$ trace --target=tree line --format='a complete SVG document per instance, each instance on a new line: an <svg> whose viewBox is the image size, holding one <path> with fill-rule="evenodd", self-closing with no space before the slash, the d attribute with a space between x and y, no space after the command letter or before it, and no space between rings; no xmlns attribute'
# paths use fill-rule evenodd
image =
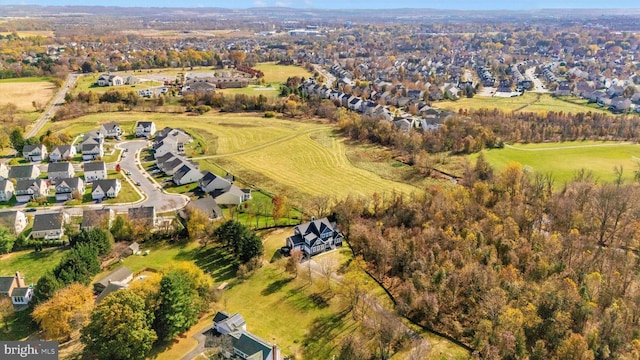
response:
<svg viewBox="0 0 640 360"><path fill-rule="evenodd" d="M640 186L621 182L597 183L588 172L579 172L572 181L555 190L552 175L526 173L519 164L512 164L496 175L481 156L477 164L466 169L461 186L447 188L436 186L428 188L425 194L376 196L370 199L350 197L336 204L334 212L356 255L363 257L369 271L396 297L398 311L417 322L461 340L476 350L475 355L487 359L609 359L638 358L640 354L640 277L638 273L640 241L638 215L640 211Z"/></svg>

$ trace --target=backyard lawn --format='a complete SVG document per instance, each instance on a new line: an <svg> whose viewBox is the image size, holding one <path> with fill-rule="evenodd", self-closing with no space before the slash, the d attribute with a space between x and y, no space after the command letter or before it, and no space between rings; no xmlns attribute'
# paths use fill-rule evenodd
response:
<svg viewBox="0 0 640 360"><path fill-rule="evenodd" d="M28 250L16 252L0 255L0 276L13 276L17 270L25 277L25 282L28 284L32 283L35 284L40 277L46 272L53 269L57 265L64 254L65 250L53 248L49 248L39 252Z"/></svg>

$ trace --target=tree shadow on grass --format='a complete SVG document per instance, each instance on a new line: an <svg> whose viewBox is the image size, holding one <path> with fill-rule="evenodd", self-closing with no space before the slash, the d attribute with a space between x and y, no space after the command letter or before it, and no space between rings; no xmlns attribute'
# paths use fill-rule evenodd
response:
<svg viewBox="0 0 640 360"><path fill-rule="evenodd" d="M333 342L340 334L350 330L356 324L347 325L344 320L348 318L348 309L335 313L318 317L314 319L302 342L303 348L304 358L321 358L330 359L332 354L335 353L337 344Z"/></svg>
<svg viewBox="0 0 640 360"><path fill-rule="evenodd" d="M261 295L266 296L270 295L279 291L285 286L291 282L293 280L290 278L287 278L283 279L277 280L269 284L266 288L262 290Z"/></svg>
<svg viewBox="0 0 640 360"><path fill-rule="evenodd" d="M176 256L176 260L193 260L201 268L212 277L215 282L223 282L235 278L237 270L237 262L229 252L221 246L215 244L206 248L197 248L187 252L182 252Z"/></svg>

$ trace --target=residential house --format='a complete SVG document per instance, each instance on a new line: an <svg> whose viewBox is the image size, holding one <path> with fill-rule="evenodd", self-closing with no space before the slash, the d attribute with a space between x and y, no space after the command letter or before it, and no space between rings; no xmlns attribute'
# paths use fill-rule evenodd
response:
<svg viewBox="0 0 640 360"><path fill-rule="evenodd" d="M9 177L9 167L4 163L0 163L0 180L8 179Z"/></svg>
<svg viewBox="0 0 640 360"><path fill-rule="evenodd" d="M19 165L17 166L12 166L9 170L8 177L14 179L18 180L35 179L39 177L41 173L38 166L34 165Z"/></svg>
<svg viewBox="0 0 640 360"><path fill-rule="evenodd" d="M119 123L113 122L108 122L110 123L102 124L100 127L99 132L103 134L104 136L105 137L116 138L122 135L124 133L118 124Z"/></svg>
<svg viewBox="0 0 640 360"><path fill-rule="evenodd" d="M173 181L177 186L182 185L190 183L196 182L202 178L202 173L193 165L189 163L184 163L183 166L178 169L173 175Z"/></svg>
<svg viewBox="0 0 640 360"><path fill-rule="evenodd" d="M106 229L110 229L113 222L115 218L115 214L113 209L106 208L104 209L83 209L82 217L82 221L80 227L81 230L90 230L95 227Z"/></svg>
<svg viewBox="0 0 640 360"><path fill-rule="evenodd" d="M90 162L84 163L84 176L85 182L92 182L96 180L102 180L107 179L107 174L108 176L107 170L106 163L102 161L95 162Z"/></svg>
<svg viewBox="0 0 640 360"><path fill-rule="evenodd" d="M632 100L624 98L618 97L611 100L610 109L613 112L620 113L624 112L628 112L631 108L631 101Z"/></svg>
<svg viewBox="0 0 640 360"><path fill-rule="evenodd" d="M10 232L16 235L20 234L26 227L28 223L27 218L24 212L19 210L17 211L0 212L0 225L6 229Z"/></svg>
<svg viewBox="0 0 640 360"><path fill-rule="evenodd" d="M102 180L94 180L92 184L92 188L91 192L93 200L108 198L113 198L117 197L121 189L121 184L120 180L116 179L104 179Z"/></svg>
<svg viewBox="0 0 640 360"><path fill-rule="evenodd" d="M2 295L11 297L12 303L15 305L27 305L30 301L33 295L33 287L26 285L24 277L21 276L19 272L16 272L14 276L0 277L0 296Z"/></svg>
<svg viewBox="0 0 640 360"><path fill-rule="evenodd" d="M40 197L44 197L48 196L49 190L49 185L46 181L42 179L31 180L25 179L27 180L18 180L16 184L15 190L15 194L17 202L22 203L31 201Z"/></svg>
<svg viewBox="0 0 640 360"><path fill-rule="evenodd" d="M178 170L184 166L187 162L181 158L173 155L170 159L163 162L157 162L157 167L161 170L167 175L173 176ZM168 153L164 155L170 154L174 154L172 153Z"/></svg>
<svg viewBox="0 0 640 360"><path fill-rule="evenodd" d="M154 122L150 121L140 121L136 124L135 133L137 137L144 137L149 138L153 136L156 132L156 127Z"/></svg>
<svg viewBox="0 0 640 360"><path fill-rule="evenodd" d="M109 73L100 75L96 83L99 86L120 86L124 84L124 79L117 75L107 74Z"/></svg>
<svg viewBox="0 0 640 360"><path fill-rule="evenodd" d="M41 161L47 158L47 147L42 144L38 144L36 145L24 145L23 150L23 157L27 160L33 162L37 161Z"/></svg>
<svg viewBox="0 0 640 360"><path fill-rule="evenodd" d="M84 135L83 139L79 146L84 161L90 160L94 160L100 158L104 155L104 134L95 130Z"/></svg>
<svg viewBox="0 0 640 360"><path fill-rule="evenodd" d="M72 145L61 145L59 146L55 146L49 154L49 159L51 162L55 162L63 160L67 160L68 161L77 155L76 147Z"/></svg>
<svg viewBox="0 0 640 360"><path fill-rule="evenodd" d="M131 270L124 266L116 269L112 271L105 276L101 279L93 284L94 293L99 294L95 301L98 303L108 295L113 292L124 288L128 287L129 282L133 281L133 274Z"/></svg>
<svg viewBox="0 0 640 360"><path fill-rule="evenodd" d="M0 180L0 202L3 202L10 201L14 194L15 190L15 188L13 182L7 179L2 179L4 180Z"/></svg>
<svg viewBox="0 0 640 360"><path fill-rule="evenodd" d="M222 210L213 197L207 196L189 202L186 207L189 210L196 210L200 211L207 216L209 220L213 221L222 218L223 214Z"/></svg>
<svg viewBox="0 0 640 360"><path fill-rule="evenodd" d="M217 175L207 170L199 181L199 187L202 191L206 193L210 193L219 190L225 190L230 188L232 184L230 180Z"/></svg>
<svg viewBox="0 0 640 360"><path fill-rule="evenodd" d="M47 173L48 178L52 183L56 183L56 179L69 178L74 177L75 173L73 166L70 162L56 162L48 164Z"/></svg>
<svg viewBox="0 0 640 360"><path fill-rule="evenodd" d="M556 91L555 89L554 95L559 96L567 96L571 95L571 87L569 82L567 81L561 81L558 85Z"/></svg>
<svg viewBox="0 0 640 360"><path fill-rule="evenodd" d="M38 214L34 215L34 222L31 234L31 237L35 239L43 239L47 240L52 239L60 239L64 234L64 226L69 220L69 215L63 212L58 213Z"/></svg>
<svg viewBox="0 0 640 360"><path fill-rule="evenodd" d="M221 336L226 336L230 337L233 350L233 356L243 359L256 360L281 360L281 352L279 348L254 335L246 330L246 322L239 313L232 315L222 311L216 313L213 319L214 330ZM224 354L227 358L231 358L232 354Z"/></svg>
<svg viewBox="0 0 640 360"><path fill-rule="evenodd" d="M241 189L235 185L231 185L228 189L222 190L217 190L212 192L211 195L215 200L217 204L224 205L238 205L243 202L251 199L252 197L250 189Z"/></svg>
<svg viewBox="0 0 640 360"><path fill-rule="evenodd" d="M158 221L156 211L154 206L141 206L139 207L133 207L128 209L128 218L132 221L134 221L154 229Z"/></svg>
<svg viewBox="0 0 640 360"><path fill-rule="evenodd" d="M336 224L331 222L326 217L321 219L313 219L309 222L298 225L294 228L294 235L286 238L286 245L291 249L300 249L307 256L312 256L325 251L342 245L343 234L337 230Z"/></svg>
<svg viewBox="0 0 640 360"><path fill-rule="evenodd" d="M82 179L78 177L71 178L59 179L55 187L55 191L56 201L66 201L72 199L76 192L79 196L83 196L85 192L85 185Z"/></svg>
<svg viewBox="0 0 640 360"><path fill-rule="evenodd" d="M157 132L154 141L154 147L155 158L169 152L179 153L184 152L184 145L193 141L193 140L183 129L175 129L167 127Z"/></svg>

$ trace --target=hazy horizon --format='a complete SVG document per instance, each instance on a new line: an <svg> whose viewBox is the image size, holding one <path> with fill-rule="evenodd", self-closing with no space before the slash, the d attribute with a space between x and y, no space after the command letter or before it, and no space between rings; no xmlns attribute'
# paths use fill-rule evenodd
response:
<svg viewBox="0 0 640 360"><path fill-rule="evenodd" d="M475 0L439 1L423 1L401 0L390 1L372 0L250 0L220 1L186 0L181 1L115 0L89 1L77 0L0 0L0 5L29 5L52 6L98 6L190 8L215 7L237 9L257 7L282 7L320 9L383 9L416 8L451 10L527 10L550 9L619 9L640 8L639 4L624 0L612 0L605 2L600 1L578 0L555 1L547 0L527 0L515 1L511 0L479 1Z"/></svg>

